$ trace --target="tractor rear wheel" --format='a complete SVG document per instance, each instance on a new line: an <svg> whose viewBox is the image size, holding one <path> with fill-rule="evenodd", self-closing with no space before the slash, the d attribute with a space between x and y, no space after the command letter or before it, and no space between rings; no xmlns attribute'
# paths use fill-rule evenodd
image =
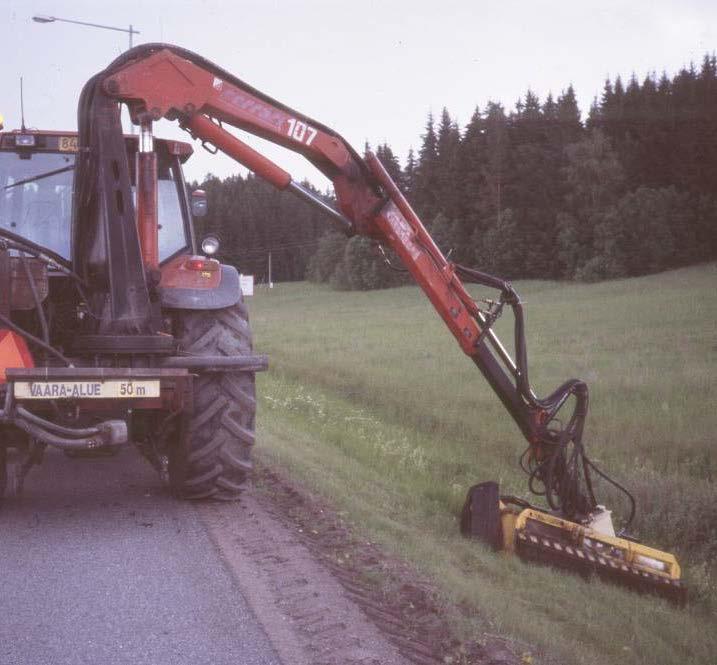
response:
<svg viewBox="0 0 717 665"><path fill-rule="evenodd" d="M7 484L7 449L5 445L0 445L0 501L5 496L5 492Z"/></svg>
<svg viewBox="0 0 717 665"><path fill-rule="evenodd" d="M12 498L20 495L22 487L22 480L20 474L20 466L17 461L17 455L12 455L7 445L0 445L0 501L4 498Z"/></svg>
<svg viewBox="0 0 717 665"><path fill-rule="evenodd" d="M252 469L251 452L255 437L254 432L256 403L254 373L229 372L199 372L194 381L194 411L169 451L169 481L175 494L185 499L204 499L235 500ZM175 331L182 353L200 356L244 356L252 353L252 338L245 304L241 301L234 306L219 310L181 311L175 320Z"/></svg>

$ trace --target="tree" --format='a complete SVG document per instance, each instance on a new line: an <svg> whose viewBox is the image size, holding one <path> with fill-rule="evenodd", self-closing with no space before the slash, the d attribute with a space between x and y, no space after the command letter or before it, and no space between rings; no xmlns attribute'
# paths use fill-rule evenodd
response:
<svg viewBox="0 0 717 665"><path fill-rule="evenodd" d="M646 188L641 188L626 194L595 228L595 257L599 257L609 269L607 275L596 270L595 277L609 277L621 275L638 275L653 272L671 267L671 258L674 254L675 249L671 226L671 218L676 200L676 191L672 189L657 190ZM578 270L578 279L582 276ZM597 263L593 257L593 264Z"/></svg>
<svg viewBox="0 0 717 665"><path fill-rule="evenodd" d="M462 201L456 185L460 177L459 168L459 149L461 138L457 125L450 115L445 107L442 112L437 135L436 148L436 162L437 210L450 218L455 218L458 214Z"/></svg>
<svg viewBox="0 0 717 665"><path fill-rule="evenodd" d="M509 147L508 121L503 108L499 103L489 102L486 109L484 125L485 131L485 149L486 157L483 167L483 190L481 194L482 203L481 210L483 216L490 220L490 224L499 224L501 219L504 206L504 188L508 163Z"/></svg>
<svg viewBox="0 0 717 665"><path fill-rule="evenodd" d="M583 127L581 121L581 114L578 105L574 88L571 83L567 89L562 92L557 101L557 119L560 129L560 140L561 148L571 143L579 141L583 136Z"/></svg>
<svg viewBox="0 0 717 665"><path fill-rule="evenodd" d="M509 277L528 277L553 276L555 262L552 257L555 240L554 211L561 197L560 176L561 135L556 117L550 122L544 116L539 99L532 91L528 90L523 101L512 115L509 129L511 136L511 155L509 175L505 192L506 203L511 208L517 232L511 242L521 245L520 252L524 259L518 273L514 273ZM552 100L548 107L552 112Z"/></svg>
<svg viewBox="0 0 717 665"><path fill-rule="evenodd" d="M420 149L418 163L416 169L414 197L416 207L419 215L425 219L432 219L438 212L439 183L437 170L438 150L438 143L435 131L433 114L429 113L426 124L425 133L422 137L422 145Z"/></svg>
<svg viewBox="0 0 717 665"><path fill-rule="evenodd" d="M564 172L567 188L563 208L556 218L558 229L558 255L564 276L573 277L582 266L594 256L595 228L603 222L604 216L622 193L624 185L624 176L620 163L607 138L601 130L593 130L587 138L566 148L567 162Z"/></svg>
<svg viewBox="0 0 717 665"><path fill-rule="evenodd" d="M416 180L417 164L413 148L410 148L408 154L406 165L404 172L404 183L406 196L412 201L414 197L416 188Z"/></svg>
<svg viewBox="0 0 717 665"><path fill-rule="evenodd" d="M525 248L515 241L518 236L518 228L511 209L505 209L502 213L486 231L473 240L476 247L475 260L480 270L496 274L507 279L521 272Z"/></svg>
<svg viewBox="0 0 717 665"><path fill-rule="evenodd" d="M714 231L710 244L708 228L712 228L717 215L717 208L708 197L696 200L686 192L679 192L675 186L657 189L642 187L623 196L595 229L595 254L612 267L612 273L598 272L595 277L608 277L616 274L633 276L664 270L715 257L714 246Z"/></svg>
<svg viewBox="0 0 717 665"><path fill-rule="evenodd" d="M340 264L343 258L344 251L347 240L343 234L335 231L329 231L323 235L319 241L318 248L309 261L306 272L306 276L309 281L320 283L326 283L330 282L337 268Z"/></svg>
<svg viewBox="0 0 717 665"><path fill-rule="evenodd" d="M252 174L244 178L238 175L229 177L222 181L209 175L200 186L207 192L208 204L208 214L197 228L200 235L212 232L218 234L221 240L220 259L234 265L242 272L255 275L259 280L267 278L267 267L269 252L272 257L272 279L276 281L303 279L309 258L316 251L320 238L327 229L326 219L316 209L284 192L280 192ZM319 194L307 181L304 186Z"/></svg>
<svg viewBox="0 0 717 665"><path fill-rule="evenodd" d="M458 234L464 241L456 247L455 261L469 263L474 260L475 250L474 242L487 227L483 199L486 189L485 174L487 155L485 123L479 108L476 108L465 130L458 148L458 173L455 190L459 200L455 222L458 227Z"/></svg>
<svg viewBox="0 0 717 665"><path fill-rule="evenodd" d="M354 236L346 242L342 258L331 279L331 284L336 288L343 290L369 290L383 288L389 285L387 277L383 272L381 265L371 253L370 242L365 238Z"/></svg>
<svg viewBox="0 0 717 665"><path fill-rule="evenodd" d="M377 157L401 191L405 193L406 188L404 175L402 171L398 159L386 142L377 147L376 152Z"/></svg>

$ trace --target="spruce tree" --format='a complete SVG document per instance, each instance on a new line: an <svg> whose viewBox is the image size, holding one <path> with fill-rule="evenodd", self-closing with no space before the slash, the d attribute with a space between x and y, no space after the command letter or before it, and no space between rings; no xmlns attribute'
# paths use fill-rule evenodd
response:
<svg viewBox="0 0 717 665"><path fill-rule="evenodd" d="M433 115L429 112L425 128L425 132L422 137L422 143L419 153L418 164L416 168L414 200L418 214L425 220L431 220L438 212L438 194L439 186L437 168L437 159L438 155L437 140Z"/></svg>
<svg viewBox="0 0 717 665"><path fill-rule="evenodd" d="M461 176L459 168L459 148L461 139L459 130L457 125L452 119L445 107L442 114L437 133L436 152L436 167L437 207L435 216L430 220L431 228L436 229L441 226L439 233L446 239L445 244L454 249L459 246L463 245L466 239L460 236L460 226L456 224L462 203L462 198L457 184Z"/></svg>
<svg viewBox="0 0 717 665"><path fill-rule="evenodd" d="M561 133L561 144L562 146L579 141L583 135L583 127L581 121L581 114L578 105L574 88L571 83L567 89L562 92L557 101L557 120L559 124Z"/></svg>
<svg viewBox="0 0 717 665"><path fill-rule="evenodd" d="M456 262L471 263L475 260L475 242L488 227L489 222L486 218L482 203L482 198L485 192L485 172L487 156L486 145L486 131L483 118L479 108L476 108L465 130L458 149L459 176L456 185L456 191L460 198L456 223L460 225L459 233L464 242L456 249Z"/></svg>
<svg viewBox="0 0 717 665"><path fill-rule="evenodd" d="M471 239L474 261L479 269L489 269L495 263L493 258L495 254L493 244L497 237L496 233L487 233L491 228L504 230L503 217L506 208L505 197L506 182L509 165L510 146L509 123L502 105L496 102L489 102L482 117L477 111L473 117L475 121L471 131L471 140L474 146L480 146L480 153L476 156L475 165L481 172L473 174L473 187L477 186L478 195L473 207L473 213L475 221Z"/></svg>
<svg viewBox="0 0 717 665"><path fill-rule="evenodd" d="M379 160L388 173L400 189L405 192L404 174L401 169L398 159L386 142L377 147L376 151L376 155Z"/></svg>
<svg viewBox="0 0 717 665"><path fill-rule="evenodd" d="M504 192L510 147L510 139L508 131L508 121L504 109L499 103L489 102L485 112L485 146L486 158L483 165L483 191L481 196L483 216L495 223L499 223L505 206L504 201Z"/></svg>
<svg viewBox="0 0 717 665"><path fill-rule="evenodd" d="M416 176L417 164L413 148L410 148L408 153L406 165L404 172L404 181L405 193L411 203L413 203L416 186Z"/></svg>

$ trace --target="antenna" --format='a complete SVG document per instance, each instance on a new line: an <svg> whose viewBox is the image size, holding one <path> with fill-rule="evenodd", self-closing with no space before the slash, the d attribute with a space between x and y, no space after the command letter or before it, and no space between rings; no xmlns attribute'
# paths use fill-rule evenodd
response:
<svg viewBox="0 0 717 665"><path fill-rule="evenodd" d="M23 86L23 78L21 75L20 80L20 93L21 115L21 131L24 132L26 131L24 115L24 109Z"/></svg>

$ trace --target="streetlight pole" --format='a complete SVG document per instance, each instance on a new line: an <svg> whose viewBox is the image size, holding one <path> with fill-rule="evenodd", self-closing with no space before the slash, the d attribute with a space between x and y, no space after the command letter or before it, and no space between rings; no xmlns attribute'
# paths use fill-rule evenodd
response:
<svg viewBox="0 0 717 665"><path fill-rule="evenodd" d="M133 48L133 35L141 33L134 29L130 23L129 29L75 20L43 15L36 15L32 17L33 22L44 23L65 22L85 26L128 33L129 39L129 48Z"/></svg>

